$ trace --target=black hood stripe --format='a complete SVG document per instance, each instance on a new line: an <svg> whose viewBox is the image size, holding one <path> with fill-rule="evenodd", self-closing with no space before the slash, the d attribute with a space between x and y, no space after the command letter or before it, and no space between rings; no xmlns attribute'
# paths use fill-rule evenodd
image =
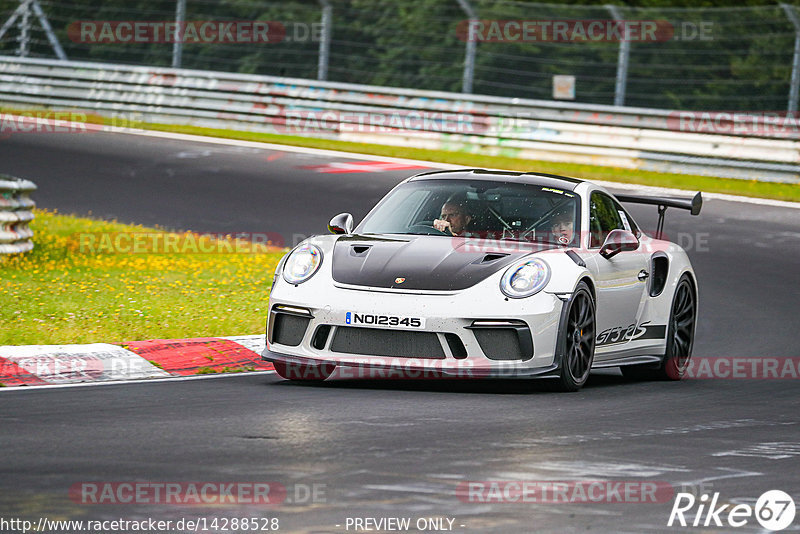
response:
<svg viewBox="0 0 800 534"><path fill-rule="evenodd" d="M553 245L520 243L519 249L511 252L503 250L504 244L486 240L437 236L393 235L341 236L334 245L332 274L334 281L342 284L380 288L392 288L414 290L434 290L449 291L469 288L531 253L557 248Z"/></svg>

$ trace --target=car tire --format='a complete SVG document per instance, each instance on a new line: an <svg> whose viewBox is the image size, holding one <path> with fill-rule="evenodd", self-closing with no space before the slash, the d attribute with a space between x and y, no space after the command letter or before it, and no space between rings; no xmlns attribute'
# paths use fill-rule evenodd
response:
<svg viewBox="0 0 800 534"><path fill-rule="evenodd" d="M295 381L315 382L327 379L332 373L335 368L334 364L323 364L319 365L311 364L306 364L288 363L280 361L274 361L273 365L277 374L284 379Z"/></svg>
<svg viewBox="0 0 800 534"><path fill-rule="evenodd" d="M692 283L688 275L684 274L677 284L673 297L667 331L667 343L664 357L657 367L650 365L637 365L621 367L622 374L627 378L642 380L681 380L685 375L690 362L695 332L697 309L697 300Z"/></svg>
<svg viewBox="0 0 800 534"><path fill-rule="evenodd" d="M577 391L586 383L593 363L595 350L596 310L595 303L588 285L581 280L567 304L567 309L561 331L562 338L559 346L563 347L560 368L560 372L557 384L559 390L571 392Z"/></svg>

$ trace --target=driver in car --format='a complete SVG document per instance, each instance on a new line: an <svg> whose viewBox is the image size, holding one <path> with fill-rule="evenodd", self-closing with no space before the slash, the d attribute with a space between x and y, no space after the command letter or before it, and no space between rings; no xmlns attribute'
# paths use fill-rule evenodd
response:
<svg viewBox="0 0 800 534"><path fill-rule="evenodd" d="M468 208L466 197L461 195L453 195L443 204L441 209L440 218L433 221L433 226L438 230L442 232L448 232L454 236L465 236L469 235L468 227L473 218Z"/></svg>

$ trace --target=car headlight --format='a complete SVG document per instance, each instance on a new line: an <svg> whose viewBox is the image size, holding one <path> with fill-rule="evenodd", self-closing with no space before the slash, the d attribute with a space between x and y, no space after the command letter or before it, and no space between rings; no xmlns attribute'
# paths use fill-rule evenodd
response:
<svg viewBox="0 0 800 534"><path fill-rule="evenodd" d="M539 259L532 259L510 267L504 274L501 280L500 285L501 291L510 298L522 298L530 296L542 290L548 282L550 277L550 268L545 262Z"/></svg>
<svg viewBox="0 0 800 534"><path fill-rule="evenodd" d="M304 244L299 246L291 252L283 267L283 277L289 283L294 284L298 284L306 281L313 276L318 269L322 261L322 253L320 249L314 245L308 244Z"/></svg>

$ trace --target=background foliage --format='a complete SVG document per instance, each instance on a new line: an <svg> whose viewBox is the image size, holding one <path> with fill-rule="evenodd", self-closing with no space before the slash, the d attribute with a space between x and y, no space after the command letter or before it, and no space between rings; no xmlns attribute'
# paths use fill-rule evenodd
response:
<svg viewBox="0 0 800 534"><path fill-rule="evenodd" d="M716 0L644 0L619 4L626 19L665 20L678 28L698 28L701 23L712 29L705 39L632 44L626 105L659 108L714 110L786 110L795 33L783 9L775 2ZM456 26L467 17L455 0L331 0L333 11L332 39L328 79L334 81L450 91L461 91L465 44L456 34ZM187 0L187 20L278 20L288 28L287 40L272 44L185 44L182 67L316 79L319 43L306 37L321 20L321 4L315 0L264 1L258 0ZM613 104L618 43L502 43L482 42L477 45L474 92L479 94L544 99L552 99L552 75L569 74L577 76L577 102ZM70 59L161 66L171 65L172 45L168 43L144 44L89 44L73 42L67 37L68 24L82 20L174 20L176 0L39 0ZM603 0L549 4L515 1L470 0L481 19L611 19ZM37 22L33 19L31 57L55 56ZM15 26L0 41L0 53L16 54L18 30ZM0 0L0 19L5 21L18 4L17 0Z"/></svg>

